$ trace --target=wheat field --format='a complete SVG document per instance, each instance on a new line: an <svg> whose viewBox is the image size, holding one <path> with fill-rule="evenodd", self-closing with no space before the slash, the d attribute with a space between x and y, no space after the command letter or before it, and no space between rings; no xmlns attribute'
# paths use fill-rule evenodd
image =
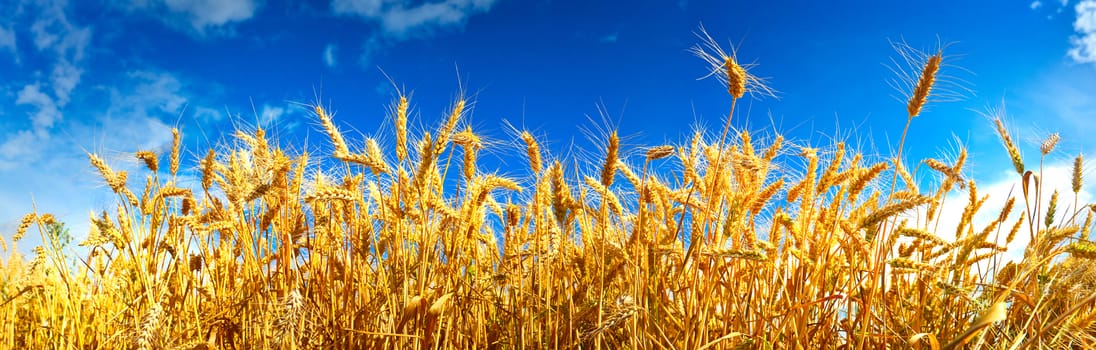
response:
<svg viewBox="0 0 1096 350"><path fill-rule="evenodd" d="M469 101L458 97L435 128L415 130L408 114L413 102L401 94L388 109L392 134L353 138L340 131L348 128L319 101L311 105L316 126L327 134L326 153L312 154L281 145L262 128L235 130L231 141L209 150L184 150L178 129L170 152L132 150L149 175L135 180L96 154L88 154L89 163L117 198L114 208L91 216L92 228L79 250L62 250L57 221L47 208L25 215L13 239L39 234L45 243L26 259L4 242L0 311L0 348L154 349L353 348L406 349L652 349L1096 348L1096 245L1089 240L1095 206L1075 200L1083 187L1084 160L1076 155L1071 193L1045 193L1040 162L1056 150L1057 134L1042 143L1039 161L1022 158L1005 123L996 118L1002 159L1012 160L1017 190L987 224L973 220L989 200L967 176L965 149L952 159L904 160L905 132L892 157L865 155L845 144L808 145L773 134L736 128L736 104L744 98L772 96L774 90L704 33L693 51L727 90L729 111L719 130L702 130L676 143L623 151L618 133L609 131L596 159L566 159L550 154L543 136L519 129L504 138L480 134L465 122ZM907 127L938 94L938 72L948 59L941 50L910 56L918 70L907 74ZM519 169L480 169L476 156L493 148L520 150L520 161L506 163ZM941 226L943 201L956 193L969 199L957 225ZM1018 236L1029 237L1021 258L1009 259L1006 255Z"/></svg>

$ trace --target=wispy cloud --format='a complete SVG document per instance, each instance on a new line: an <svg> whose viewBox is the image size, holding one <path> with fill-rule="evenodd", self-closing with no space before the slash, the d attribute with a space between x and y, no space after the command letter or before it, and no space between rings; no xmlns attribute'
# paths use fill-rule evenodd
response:
<svg viewBox="0 0 1096 350"><path fill-rule="evenodd" d="M600 41L604 43L615 43L617 42L619 38L619 32L615 32L601 37Z"/></svg>
<svg viewBox="0 0 1096 350"><path fill-rule="evenodd" d="M300 118L290 117L302 111L299 106L293 106L288 103L284 105L263 104L258 113L259 117L259 121L264 128L286 131L293 130L300 126Z"/></svg>
<svg viewBox="0 0 1096 350"><path fill-rule="evenodd" d="M331 6L336 14L353 15L374 22L378 23L384 34L391 37L403 38L409 35L424 35L429 34L435 30L462 26L470 16L489 11L494 4L496 0L447 0L436 2L420 2L405 0L333 0Z"/></svg>
<svg viewBox="0 0 1096 350"><path fill-rule="evenodd" d="M263 124L266 124L278 121L286 112L285 108L276 106L272 106L268 104L264 104L259 115L260 115L260 119Z"/></svg>
<svg viewBox="0 0 1096 350"><path fill-rule="evenodd" d="M0 51L10 51L16 62L19 62L18 55L15 32L12 28L0 27Z"/></svg>
<svg viewBox="0 0 1096 350"><path fill-rule="evenodd" d="M166 24L196 36L203 36L213 33L232 33L235 25L251 19L261 6L253 0L138 0L129 2L126 7L130 11L146 13L152 17Z"/></svg>
<svg viewBox="0 0 1096 350"><path fill-rule="evenodd" d="M1035 0L1037 1L1034 1L1029 5L1032 10L1038 9L1039 8L1043 5L1041 1Z"/></svg>
<svg viewBox="0 0 1096 350"><path fill-rule="evenodd" d="M12 229L22 215L35 210L54 214L69 227L73 236L81 240L88 231L88 211L112 210L115 199L89 167L86 152L98 152L117 170L131 171L133 180L141 178L137 163L131 155L137 150L151 150L166 154L171 142L171 124L186 107L190 93L180 78L170 73L149 71L133 71L122 76L98 95L96 89L78 90L77 95L91 94L106 101L103 107L66 111L70 116L59 123L51 134L40 137L29 132L19 133L0 147L0 154L16 156L12 159L21 166L0 168L0 178L6 179L5 186L0 186L0 198L9 198L0 205L0 231L9 236ZM19 246L24 248L38 244L38 238L29 234ZM42 142L44 136L50 142ZM31 158L30 153L40 155Z"/></svg>
<svg viewBox="0 0 1096 350"><path fill-rule="evenodd" d="M32 36L36 50L48 61L49 73L35 72L35 81L27 83L21 87L16 95L15 107L23 106L18 111L26 113L27 119L13 118L1 123L10 131L0 133L0 169L17 167L41 154L38 144L48 141L53 128L63 117L63 111L70 99L70 95L80 82L83 70L80 66L84 60L85 51L91 40L91 29L73 24L66 14L65 2L61 1L28 4L23 10L24 15L34 19L27 34ZM41 79L45 75L49 79Z"/></svg>
<svg viewBox="0 0 1096 350"><path fill-rule="evenodd" d="M31 125L35 135L44 136L48 134L49 130L56 122L62 118L59 104L53 97L41 91L41 83L35 83L26 86L17 94L16 105L28 105L37 110L30 115Z"/></svg>
<svg viewBox="0 0 1096 350"><path fill-rule="evenodd" d="M333 44L327 44L324 49L322 58L326 66L330 68L334 68L337 64L336 53L337 47Z"/></svg>
<svg viewBox="0 0 1096 350"><path fill-rule="evenodd" d="M1096 132L1096 123L1092 122L1096 105L1096 96L1091 92L1096 91L1096 69L1089 65L1074 65L1064 64L1050 70L1024 88L1019 96L1019 101L1024 107L1021 115L1039 116L1038 124L1046 126L1054 125L1061 128L1053 131L1061 131L1064 140L1081 140Z"/></svg>
<svg viewBox="0 0 1096 350"><path fill-rule="evenodd" d="M1096 64L1096 0L1083 0L1076 5L1075 9L1077 17L1073 24L1076 34L1070 38L1072 46L1068 53L1071 58L1077 62L1082 63L1091 63Z"/></svg>
<svg viewBox="0 0 1096 350"><path fill-rule="evenodd" d="M377 51L394 43L412 38L425 38L433 35L438 31L463 27L469 17L490 11L497 0L448 0L423 2L407 0L332 0L331 7L334 14L354 17L377 25L379 33L369 38L363 48L362 64L368 64L371 56Z"/></svg>

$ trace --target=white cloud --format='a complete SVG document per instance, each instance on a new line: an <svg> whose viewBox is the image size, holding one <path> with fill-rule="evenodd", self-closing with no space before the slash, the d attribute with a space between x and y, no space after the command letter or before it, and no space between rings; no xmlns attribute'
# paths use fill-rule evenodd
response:
<svg viewBox="0 0 1096 350"><path fill-rule="evenodd" d="M1020 215L1026 215L1019 175L1012 168L996 173L991 179L978 183L977 190L979 198L989 194L989 198L972 219L976 233L998 217L1010 195L1017 198L1015 206L1006 222L999 228L1000 232L997 243L1003 245L1007 234ZM1072 162L1062 161L1045 166L1040 180L1044 187L1040 202L1042 216L1035 222L1042 227L1052 193L1057 189L1059 196L1055 218L1055 226L1068 219L1067 213L1073 213L1074 194L1071 187L1072 179ZM939 235L950 241L954 240L956 228L969 201L969 194L964 190L954 192L946 197L940 211ZM1011 260L1019 260L1030 240L1029 222L1025 218L1025 223L1009 247L1005 257ZM1078 194L1077 199L1080 207L1095 199L1090 185ZM1033 200L1028 204L1033 210L1036 204L1033 187L1030 194ZM1084 213L1078 217L1076 224L1080 225L1084 220ZM991 233L990 242L995 237Z"/></svg>
<svg viewBox="0 0 1096 350"><path fill-rule="evenodd" d="M260 6L253 0L152 0L144 1L138 0L129 3L128 10L147 12L153 17L171 26L179 27L185 31L202 36L214 31L231 30L232 25L246 21L252 18Z"/></svg>
<svg viewBox="0 0 1096 350"><path fill-rule="evenodd" d="M38 51L52 54L53 64L49 78L54 98L53 101L59 109L68 103L70 94L80 81L83 71L80 66L84 58L86 49L91 43L92 33L90 28L77 26L66 16L65 1L41 2L39 12L34 14L35 19L30 28L35 46Z"/></svg>
<svg viewBox="0 0 1096 350"><path fill-rule="evenodd" d="M336 14L353 15L379 24L385 36L402 39L410 35L430 34L433 30L462 26L470 16L489 11L494 4L496 0L451 0L419 2L404 0L332 0L331 7Z"/></svg>
<svg viewBox="0 0 1096 350"><path fill-rule="evenodd" d="M1074 23L1074 28L1076 35L1070 38L1072 47L1068 52L1069 56L1078 63L1096 63L1096 0L1085 0L1078 3L1075 7L1077 17Z"/></svg>
<svg viewBox="0 0 1096 350"><path fill-rule="evenodd" d="M216 109L202 106L198 106L193 108L193 114L195 119L201 121L217 121L221 119L223 115L222 112Z"/></svg>
<svg viewBox="0 0 1096 350"><path fill-rule="evenodd" d="M333 0L331 6L335 13L346 14L356 14L368 17L378 17L385 2L385 0Z"/></svg>
<svg viewBox="0 0 1096 350"><path fill-rule="evenodd" d="M337 64L336 56L335 56L337 48L334 44L328 44L325 48L323 52L323 60L326 66L330 68L334 68Z"/></svg>
<svg viewBox="0 0 1096 350"><path fill-rule="evenodd" d="M111 108L108 112L119 111L127 113L141 113L138 115L145 115L156 112L169 113L179 113L188 100L181 95L182 85L178 78L168 73L144 71L138 71L127 74L134 83L134 88L130 91L111 90Z"/></svg>
<svg viewBox="0 0 1096 350"><path fill-rule="evenodd" d="M9 130L0 134L4 138L0 143L0 170L14 168L34 161L45 153L40 145L50 140L51 133L56 124L63 120L65 107L70 100L70 96L79 83L83 72L80 66L84 58L85 52L91 41L91 29L73 24L66 14L65 1L46 1L31 4L20 11L34 19L28 31L33 39L35 49L44 54L44 61L51 66L47 81L38 81L27 83L16 93L14 105L27 107L27 119L8 119L4 125ZM0 47L9 42L14 45L15 33L0 28ZM34 76L41 76L42 72L34 72Z"/></svg>
<svg viewBox="0 0 1096 350"><path fill-rule="evenodd" d="M282 105L263 104L259 110L258 114L258 118L259 125L268 130L272 130L287 131L294 130L301 125L301 120L300 116L305 110L300 106L287 103Z"/></svg>
<svg viewBox="0 0 1096 350"><path fill-rule="evenodd" d="M264 104L262 107L260 114L260 120L263 125L266 125L277 121L286 113L286 109L282 107L278 107Z"/></svg>
<svg viewBox="0 0 1096 350"><path fill-rule="evenodd" d="M1041 1L1035 0L1037 1L1033 1L1030 5L1030 8L1033 10L1040 8L1043 5Z"/></svg>
<svg viewBox="0 0 1096 350"><path fill-rule="evenodd" d="M6 49L11 51L11 52L18 62L18 55L16 43L16 38L14 30L10 28L6 28L0 27L0 50Z"/></svg>
<svg viewBox="0 0 1096 350"><path fill-rule="evenodd" d="M28 130L23 130L9 136L3 143L0 143L0 172L11 169L24 162L29 158L36 155L40 137Z"/></svg>
<svg viewBox="0 0 1096 350"><path fill-rule="evenodd" d="M39 212L54 214L67 225L77 241L82 240L88 232L88 211L113 210L114 195L102 185L102 181L89 166L85 151L98 152L114 169L131 171L130 186L139 186L140 170L132 155L135 150L167 151L171 142L171 123L187 105L189 93L180 79L171 73L139 71L124 75L114 84L105 88L105 105L91 110L81 109L77 117L61 120L53 129L62 130L67 137L40 136L26 129L4 137L8 139L0 144L0 175L5 181L0 188L0 208L0 229L9 238L14 225L21 216L37 208ZM29 102L41 103L50 96L31 87L24 95ZM28 234L19 245L22 252L40 243L37 235Z"/></svg>
<svg viewBox="0 0 1096 350"><path fill-rule="evenodd" d="M1093 113L1096 109L1096 88L1096 69L1088 65L1073 65L1063 64L1048 71L1031 83L1022 87L1023 93L1019 95L1019 105L1023 107L1016 116L1039 116L1038 121L1032 121L1045 127L1056 127L1055 131L1062 132L1063 140L1084 140L1096 131L1096 125L1092 121Z"/></svg>
<svg viewBox="0 0 1096 350"><path fill-rule="evenodd" d="M39 51L52 51L57 57L66 57L72 62L77 62L83 59L85 50L91 40L91 30L87 27L79 27L73 24L65 14L65 1L41 2L40 12L34 15L35 19L30 28L35 46Z"/></svg>
<svg viewBox="0 0 1096 350"><path fill-rule="evenodd" d="M334 14L356 17L378 26L380 32L370 37L363 45L359 63L364 66L368 66L373 56L379 51L391 45L395 42L406 40L413 37L423 38L432 35L439 30L463 27L470 16L490 11L497 0L451 0L431 1L393 0L331 0L331 7Z"/></svg>
<svg viewBox="0 0 1096 350"><path fill-rule="evenodd" d="M56 122L62 118L62 115L58 105L53 98L41 91L40 84L36 83L35 84L27 85L17 94L16 105L29 105L38 109L30 117L35 134L40 135L46 135Z"/></svg>
<svg viewBox="0 0 1096 350"><path fill-rule="evenodd" d="M64 58L55 64L51 73L50 79L54 94L57 98L59 105L66 105L69 100L69 96L72 90L79 84L83 71L74 64Z"/></svg>

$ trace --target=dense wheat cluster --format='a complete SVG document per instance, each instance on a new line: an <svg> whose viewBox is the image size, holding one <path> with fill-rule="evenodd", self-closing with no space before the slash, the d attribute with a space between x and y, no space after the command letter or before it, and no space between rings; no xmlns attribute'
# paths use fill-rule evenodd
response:
<svg viewBox="0 0 1096 350"><path fill-rule="evenodd" d="M149 175L137 182L93 153L89 162L117 197L116 207L91 216L92 228L75 261L47 231L57 223L49 213L25 215L14 238L39 233L45 242L30 259L8 258L3 263L0 348L247 348L523 349L527 348L644 349L821 348L1090 348L1096 345L1095 244L1088 240L1094 206L1074 200L1082 188L1083 158L1076 159L1072 193L1045 193L1040 172L1029 171L1002 122L996 124L1021 188L1004 206L987 225L972 220L988 200L965 175L966 151L949 161L931 159L907 165L900 155L876 162L843 144L803 146L779 136L730 129L734 101L748 94L772 95L772 91L703 33L704 44L694 50L729 89L731 108L723 132L625 152L615 132L608 135L596 163L586 167L552 155L535 134L518 129L508 146L489 141L466 123L467 101L458 98L434 129L411 130L408 96L398 96L390 117L395 134L355 139L340 132L341 122L319 103L312 107L316 121L329 138L330 154L286 151L262 129L236 132L232 143L198 153L199 159L188 165L177 129L168 155L142 149L133 154ZM930 100L936 72L946 58L939 52L919 64L906 110L911 121ZM517 147L524 158L509 172L486 171L477 166L477 155L490 147ZM939 226L944 199L956 193L970 199L955 227ZM1031 238L1021 260L1006 261L1004 253L1021 234ZM1042 149L1053 153L1057 135ZM929 187L916 178L936 178ZM530 173L510 178L499 173ZM1052 195L1048 208L1038 205Z"/></svg>

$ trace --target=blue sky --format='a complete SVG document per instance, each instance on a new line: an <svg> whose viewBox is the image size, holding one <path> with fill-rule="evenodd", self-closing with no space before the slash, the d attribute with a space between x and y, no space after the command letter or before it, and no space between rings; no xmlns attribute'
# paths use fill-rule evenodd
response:
<svg viewBox="0 0 1096 350"><path fill-rule="evenodd" d="M1010 166L988 121L978 113L1003 102L1017 138L1026 143L1028 162L1036 162L1036 144L1050 132L1061 132L1063 141L1047 168L1063 168L1079 151L1091 154L1096 106L1096 1L974 2L824 2L637 1L615 2L483 0L339 0L310 2L245 0L162 0L87 2L25 0L0 3L0 213L0 232L9 240L20 217L35 203L39 211L55 213L83 237L89 211L113 208L113 198L87 164L84 151L100 152L117 169L137 169L131 153L139 149L168 150L173 125L183 129L185 149L198 153L224 139L235 125L264 125L287 143L321 149L327 142L302 104L320 100L334 108L340 126L367 134L383 131L385 110L395 93L385 74L410 92L420 125L433 125L461 90L475 101L470 123L491 138L507 141L505 121L538 132L557 154L587 141L579 128L595 129L609 119L635 146L678 142L698 124L721 127L730 98L714 80L696 80L706 72L703 62L688 53L700 22L722 44L737 46L740 60L759 64L752 73L769 78L779 97L743 101L735 125L777 130L804 142L827 144L834 136L877 148L867 152L890 153L905 123L905 107L887 83L896 76L887 66L895 56L892 40L927 50L948 42L944 73L960 81L951 91L970 90L961 101L931 104L912 124L906 149L911 160L953 153L959 142L971 148L974 177L992 186L1005 183ZM144 177L130 175L132 186ZM34 243L35 233L21 247Z"/></svg>

